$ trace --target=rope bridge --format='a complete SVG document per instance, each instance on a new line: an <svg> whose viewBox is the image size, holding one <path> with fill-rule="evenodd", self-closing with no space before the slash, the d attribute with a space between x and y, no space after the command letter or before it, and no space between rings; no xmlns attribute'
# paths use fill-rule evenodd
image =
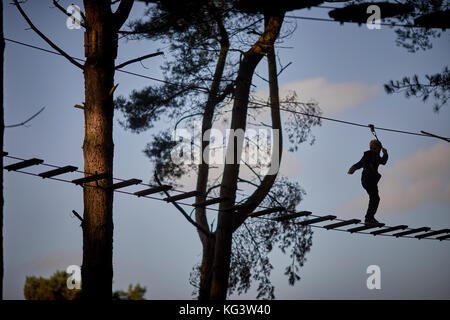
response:
<svg viewBox="0 0 450 320"><path fill-rule="evenodd" d="M46 163L42 159L34 158L27 159L11 156L6 152L2 152L2 157L15 161L5 166L3 170L18 172L24 174L86 187L103 188L110 188L115 192L145 198L194 207L203 207L209 210L218 212L220 209L208 207L227 200L221 196L216 198L208 196L206 201L195 203L189 203L185 200L201 194L196 191L175 190L171 185L152 185L143 183L141 179L126 179L112 178L113 183L109 186L103 187L98 185L98 181L109 176L104 173L87 173L72 165L58 166ZM433 231L430 227L411 228L405 225L388 226L382 223L372 224L365 224L357 219L342 220L333 215L320 216L308 211L290 211L283 207L266 207L259 205L260 210L249 213L249 217L257 219L282 223L294 223L304 226L308 226L350 233L365 234L398 238L423 239L445 241L450 241L450 228L445 228ZM22 170L42 166L52 169L36 173ZM178 194L161 198L157 194L174 190ZM140 190L132 192L123 190L132 186L140 186ZM67 177L69 175L84 175L75 179L61 178L61 176ZM232 212L240 208L239 204L226 210ZM276 217L263 217L273 213L283 213ZM299 222L297 218L305 219ZM96 184L87 184L94 181ZM81 216L75 215L81 220Z"/></svg>

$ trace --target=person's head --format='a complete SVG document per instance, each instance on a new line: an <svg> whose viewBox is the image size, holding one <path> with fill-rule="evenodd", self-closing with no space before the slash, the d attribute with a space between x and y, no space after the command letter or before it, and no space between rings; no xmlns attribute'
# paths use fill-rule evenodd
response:
<svg viewBox="0 0 450 320"><path fill-rule="evenodd" d="M370 146L370 150L375 151L373 152L379 153L381 150L382 146L381 141L373 139L375 140L371 140L369 146Z"/></svg>

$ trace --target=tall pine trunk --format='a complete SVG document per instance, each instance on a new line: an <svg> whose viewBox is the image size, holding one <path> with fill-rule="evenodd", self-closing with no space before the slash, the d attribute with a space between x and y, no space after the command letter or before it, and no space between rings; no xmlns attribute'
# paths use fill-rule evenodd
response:
<svg viewBox="0 0 450 320"><path fill-rule="evenodd" d="M113 160L113 97L109 94L114 84L114 62L117 50L117 40L109 1L85 1L86 19L85 49L86 61L84 68L85 92L85 137L83 146L84 160L84 165L86 176L93 174L108 174L107 178L98 181L99 189L94 181L84 187L83 255L82 276L82 298L87 299L112 299L113 261L113 189L101 188L112 184Z"/></svg>
<svg viewBox="0 0 450 320"><path fill-rule="evenodd" d="M110 0L84 0L85 16L83 25L86 29L84 43L86 60L83 67L49 39L35 26L22 9L18 0L13 1L21 14L33 30L46 42L72 63L83 70L85 83L85 101L84 105L85 127L85 137L83 146L85 177L95 174L103 175L98 180L83 185L84 217L82 225L83 231L83 261L81 273L82 277L82 299L104 299L109 301L112 297L113 261L113 190L109 187L112 183L113 161L114 146L112 133L114 108L113 103L113 85L115 69L114 61L117 55L117 33L129 16L134 0L121 0L116 12L112 13Z"/></svg>

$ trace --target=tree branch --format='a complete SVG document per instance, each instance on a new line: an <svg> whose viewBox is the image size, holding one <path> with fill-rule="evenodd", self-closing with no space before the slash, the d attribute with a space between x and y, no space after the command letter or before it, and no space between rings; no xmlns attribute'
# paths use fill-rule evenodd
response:
<svg viewBox="0 0 450 320"><path fill-rule="evenodd" d="M178 125L184 120L188 118L194 117L196 116L203 115L203 113L196 113L192 114L189 114L179 119L176 123L174 127L174 130L177 130Z"/></svg>
<svg viewBox="0 0 450 320"><path fill-rule="evenodd" d="M277 75L278 76L287 68L293 63L291 62L290 62L285 66L281 66L281 62L280 64L281 68Z"/></svg>
<svg viewBox="0 0 450 320"><path fill-rule="evenodd" d="M21 7L18 1L17 0L13 0L20 13L24 18L33 31L34 31L46 42L54 49L57 51L68 60L73 64L83 70L84 66L77 62L69 55L64 51L56 45L49 39L39 30L36 27L31 21Z"/></svg>
<svg viewBox="0 0 450 320"><path fill-rule="evenodd" d="M271 165L273 165L276 160L278 161L278 167L273 174L270 169L268 173L264 177L258 187L246 201L247 207L238 211L234 218L233 225L233 230L235 230L244 222L248 215L248 213L253 211L264 199L270 191L276 179L282 154L282 138L281 121L279 103L278 82L274 47L273 45L268 48L267 56L269 75L270 102L271 110L272 126L274 130L278 130L278 145L273 146L278 149L277 159L274 159L274 152L272 152L272 156Z"/></svg>
<svg viewBox="0 0 450 320"><path fill-rule="evenodd" d="M41 109L29 118L26 120L20 123L11 125L5 125L5 128L11 128L15 127L24 126L30 121L41 113L45 108L46 107L42 107Z"/></svg>
<svg viewBox="0 0 450 320"><path fill-rule="evenodd" d="M117 31L120 29L125 22L129 15L133 5L134 1L135 0L122 0L119 5L118 9L116 11L113 15L114 23L114 25Z"/></svg>
<svg viewBox="0 0 450 320"><path fill-rule="evenodd" d="M115 69L119 69L122 68L127 65L144 60L148 58L154 57L155 56L162 55L165 53L163 52L160 51L153 53L136 58L125 62L120 64L116 66L115 65Z"/></svg>
<svg viewBox="0 0 450 320"><path fill-rule="evenodd" d="M207 190L205 195L207 196L211 191L221 186L220 184L215 184L217 185L212 186Z"/></svg>
<svg viewBox="0 0 450 320"><path fill-rule="evenodd" d="M84 22L79 20L74 17L63 8L58 2L59 1L53 0L53 2L54 6L62 12L69 17L73 19L83 27L86 28L86 26ZM84 13L83 15L80 9L80 14L83 18L84 17Z"/></svg>
<svg viewBox="0 0 450 320"><path fill-rule="evenodd" d="M260 75L255 71L255 73L254 74L259 78L264 81L268 83L270 81L266 79Z"/></svg>
<svg viewBox="0 0 450 320"><path fill-rule="evenodd" d="M194 221L186 212L182 207L175 202L172 202L172 203L182 214L188 221L189 222L199 230L204 233L207 237L213 237L212 233L201 226ZM155 171L154 176L155 180L158 184L158 185L162 186L162 184L159 179ZM168 198L171 195L166 191L164 191L164 192Z"/></svg>
<svg viewBox="0 0 450 320"><path fill-rule="evenodd" d="M262 182L262 180L258 173L245 161L243 159L242 161L247 168L255 175L260 182Z"/></svg>
<svg viewBox="0 0 450 320"><path fill-rule="evenodd" d="M235 84L231 83L227 85L223 91L217 98L217 104L223 101L228 95L233 93L234 89L234 85Z"/></svg>
<svg viewBox="0 0 450 320"><path fill-rule="evenodd" d="M280 207L284 207L282 203L275 197L274 196L270 191L267 195L271 200L277 203ZM246 183L257 188L259 185L253 182L242 178L238 178L238 181L241 182Z"/></svg>
<svg viewBox="0 0 450 320"><path fill-rule="evenodd" d="M211 130L214 118L215 109L221 100L218 100L220 90L220 86L224 73L229 47L228 35L225 29L220 16L215 15L215 18L221 32L220 51L214 72L213 80L211 84L210 90L208 90L208 98L203 112L202 127L201 132L203 138L201 142L201 154L203 155L209 145L210 131ZM203 195L196 197L196 202L206 201L208 179L210 166L207 160L209 159L209 153L207 153L207 158L198 165L198 173L197 177L196 190ZM202 225L208 225L208 221L205 208L197 207L196 210L195 217L196 221ZM208 247L208 242L200 235L199 236L204 247ZM213 1L209 4L214 7Z"/></svg>

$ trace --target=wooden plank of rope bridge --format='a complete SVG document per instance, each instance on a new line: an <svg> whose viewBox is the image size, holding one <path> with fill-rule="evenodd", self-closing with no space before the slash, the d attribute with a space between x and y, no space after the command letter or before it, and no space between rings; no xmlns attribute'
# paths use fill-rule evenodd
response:
<svg viewBox="0 0 450 320"><path fill-rule="evenodd" d="M441 241L447 239L449 239L450 238L450 234L447 235L446 235L439 237L435 238Z"/></svg>
<svg viewBox="0 0 450 320"><path fill-rule="evenodd" d="M350 219L352 220L347 220L345 221L332 224L330 224L323 227L328 230L336 228L353 224L356 224L361 222L361 220L357 219Z"/></svg>
<svg viewBox="0 0 450 320"><path fill-rule="evenodd" d="M114 190L117 189L122 188L133 185L139 184L143 181L142 180L136 179L131 179L116 183L108 187L109 188Z"/></svg>
<svg viewBox="0 0 450 320"><path fill-rule="evenodd" d="M425 232L430 230L430 228L428 227L420 227L422 228L418 228L407 231L402 232L393 234L393 236L398 237L403 236L420 232Z"/></svg>
<svg viewBox="0 0 450 320"><path fill-rule="evenodd" d="M17 170L32 166L40 164L44 162L44 160L35 158L31 158L33 159L26 160L9 165L4 167L4 169L9 170L7 171Z"/></svg>
<svg viewBox="0 0 450 320"><path fill-rule="evenodd" d="M139 197L152 194L161 192L166 191L168 191L172 189L172 186L168 185L161 185L163 186L158 186L146 189L140 191L134 192L134 196L135 195Z"/></svg>
<svg viewBox="0 0 450 320"><path fill-rule="evenodd" d="M188 198L200 195L203 193L196 191L190 191L192 192L187 192L179 194L179 195L167 197L162 200L164 200L168 202L172 202Z"/></svg>
<svg viewBox="0 0 450 320"><path fill-rule="evenodd" d="M443 229L435 231L434 231L423 234L422 234L415 236L415 238L420 239L436 235L444 233L449 233L450 231L450 229Z"/></svg>
<svg viewBox="0 0 450 320"><path fill-rule="evenodd" d="M69 166L66 166L52 170L40 173L38 175L43 178L48 178L66 173L75 171L78 169L77 167L68 165Z"/></svg>
<svg viewBox="0 0 450 320"><path fill-rule="evenodd" d="M73 180L71 182L75 184L79 185L90 182L96 181L107 178L110 176L106 173L101 173L103 174L96 174L86 177Z"/></svg>
<svg viewBox="0 0 450 320"><path fill-rule="evenodd" d="M376 235L390 232L398 230L403 230L408 228L408 226L406 225L397 225L399 226L388 227L384 229L380 230L378 230L371 232L371 234Z"/></svg>
<svg viewBox="0 0 450 320"><path fill-rule="evenodd" d="M287 210L283 207L279 206L280 207L275 207L262 210L255 212L249 214L249 217L257 217L268 214L276 212L284 211Z"/></svg>
<svg viewBox="0 0 450 320"><path fill-rule="evenodd" d="M219 197L215 198L207 200L200 202L194 203L193 206L196 207L205 207L209 205L216 204L222 202L223 202L229 199L228 197Z"/></svg>
<svg viewBox="0 0 450 320"><path fill-rule="evenodd" d="M298 212L273 218L270 220L281 222L279 221L284 221L294 219L299 217L308 216L312 214L312 212L306 211L301 211L299 212Z"/></svg>
<svg viewBox="0 0 450 320"><path fill-rule="evenodd" d="M313 219L308 220L300 222L299 224L303 226L320 222L325 221L332 220L336 219L336 216L331 215L327 215L327 216L320 217Z"/></svg>
<svg viewBox="0 0 450 320"><path fill-rule="evenodd" d="M347 230L347 231L352 233L357 232L374 228L379 228L385 226L385 224L383 223L376 223L374 224L369 224L358 227L352 228Z"/></svg>

